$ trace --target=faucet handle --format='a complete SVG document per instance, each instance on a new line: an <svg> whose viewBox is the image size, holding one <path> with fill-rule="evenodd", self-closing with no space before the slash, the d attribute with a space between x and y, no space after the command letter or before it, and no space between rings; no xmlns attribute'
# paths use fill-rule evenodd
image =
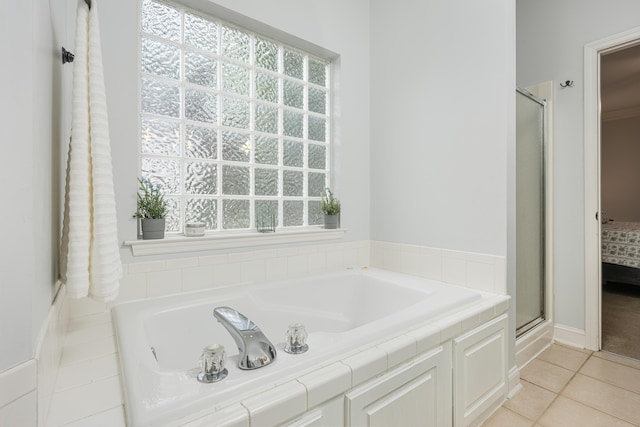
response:
<svg viewBox="0 0 640 427"><path fill-rule="evenodd" d="M197 376L198 381L205 383L210 383L219 381L225 378L228 374L228 370L224 367L226 355L224 347L219 344L212 344L204 348L201 358L201 371Z"/></svg>
<svg viewBox="0 0 640 427"><path fill-rule="evenodd" d="M287 341L285 346L284 351L291 354L299 354L303 353L307 351L309 347L306 341L308 335L305 328L303 324L299 323L294 323L289 325L287 332Z"/></svg>

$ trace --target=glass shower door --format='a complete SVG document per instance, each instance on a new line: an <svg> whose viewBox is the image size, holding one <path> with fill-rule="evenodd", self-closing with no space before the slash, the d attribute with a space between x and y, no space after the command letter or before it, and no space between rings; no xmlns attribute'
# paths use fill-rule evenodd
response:
<svg viewBox="0 0 640 427"><path fill-rule="evenodd" d="M518 89L516 96L516 226L516 336L521 335L544 320L545 276L545 144L544 138L545 120L545 103L524 90Z"/></svg>

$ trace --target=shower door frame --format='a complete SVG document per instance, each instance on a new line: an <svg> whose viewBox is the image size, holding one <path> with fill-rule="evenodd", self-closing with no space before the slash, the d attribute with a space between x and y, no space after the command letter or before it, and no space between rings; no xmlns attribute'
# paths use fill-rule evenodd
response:
<svg viewBox="0 0 640 427"><path fill-rule="evenodd" d="M542 152L541 173L541 183L543 191L541 199L542 206L541 221L542 240L541 243L542 252L541 261L542 273L541 271L542 282L540 290L540 307L541 315L520 327L515 329L516 340L523 337L530 331L543 324L548 320L548 306L547 302L548 290L547 291L549 277L547 268L548 264L548 232L547 228L548 224L548 178L547 174L548 162L548 148L547 144L548 132L548 119L547 102L543 99L541 99L525 89L516 86L516 92L528 98L538 104L542 107L542 139L541 144ZM516 299L517 297L517 282L516 284Z"/></svg>

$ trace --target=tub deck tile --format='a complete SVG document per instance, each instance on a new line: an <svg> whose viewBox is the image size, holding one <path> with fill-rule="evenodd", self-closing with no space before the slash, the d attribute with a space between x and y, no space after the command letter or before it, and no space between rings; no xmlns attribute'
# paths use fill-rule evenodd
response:
<svg viewBox="0 0 640 427"><path fill-rule="evenodd" d="M338 395L347 391L352 387L351 378L351 369L347 366L341 363L335 363L298 378L298 381L306 387L307 391L307 407L312 408Z"/></svg>
<svg viewBox="0 0 640 427"><path fill-rule="evenodd" d="M372 347L357 354L349 357L342 360L342 363L350 367L351 369L351 376L352 386L358 385L370 379L383 372L387 369L387 354L385 350L376 347Z"/></svg>
<svg viewBox="0 0 640 427"><path fill-rule="evenodd" d="M263 426L278 425L306 411L307 407L307 391L304 385L296 381L290 381L258 395L246 399L241 402L244 407L249 411L252 426Z"/></svg>
<svg viewBox="0 0 640 427"><path fill-rule="evenodd" d="M213 413L204 416L195 420L186 423L183 427L208 427L212 426L223 427L250 427L250 419L248 411L245 407L238 403L225 408L220 409Z"/></svg>
<svg viewBox="0 0 640 427"><path fill-rule="evenodd" d="M407 335L401 335L377 346L387 352L387 368L389 369L403 362L408 360L416 355L416 340L413 336Z"/></svg>

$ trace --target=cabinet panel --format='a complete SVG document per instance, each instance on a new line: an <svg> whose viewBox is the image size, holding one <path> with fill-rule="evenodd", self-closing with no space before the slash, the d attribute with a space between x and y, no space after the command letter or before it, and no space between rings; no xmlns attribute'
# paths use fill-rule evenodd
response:
<svg viewBox="0 0 640 427"><path fill-rule="evenodd" d="M508 379L507 354L507 317L504 315L454 340L454 393L455 399L454 406L455 410L454 419L456 426L467 426L485 411L495 405L499 405L503 400L507 390Z"/></svg>
<svg viewBox="0 0 640 427"><path fill-rule="evenodd" d="M452 402L451 375L451 343L430 352L420 356L388 373L365 384L348 393L345 401L347 408L347 425L352 426L382 427L395 426L429 426L438 427L451 425L451 406Z"/></svg>

